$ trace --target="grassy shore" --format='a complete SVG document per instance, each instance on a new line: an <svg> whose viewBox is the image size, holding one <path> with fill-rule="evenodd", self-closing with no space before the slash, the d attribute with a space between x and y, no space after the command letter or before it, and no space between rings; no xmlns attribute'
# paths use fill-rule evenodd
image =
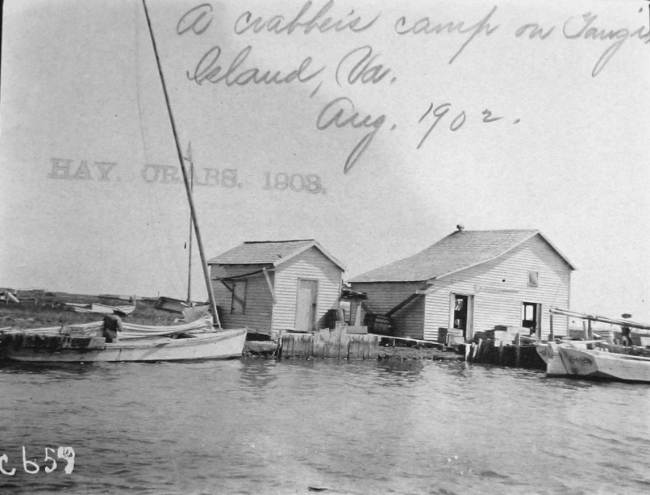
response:
<svg viewBox="0 0 650 495"><path fill-rule="evenodd" d="M64 303L92 304L97 303L114 306L130 305L128 301L103 297L61 293L45 292L36 294L17 295L22 303L8 303L0 302L0 328L10 327L22 329L27 328L37 328L87 323L102 320L103 315L94 313L78 313ZM149 325L169 325L182 315L153 308L154 301L138 301L134 312L124 319L130 323Z"/></svg>

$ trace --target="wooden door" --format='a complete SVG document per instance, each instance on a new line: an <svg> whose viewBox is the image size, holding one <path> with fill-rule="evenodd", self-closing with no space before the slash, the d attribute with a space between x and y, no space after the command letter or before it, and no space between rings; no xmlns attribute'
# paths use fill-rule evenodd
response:
<svg viewBox="0 0 650 495"><path fill-rule="evenodd" d="M318 282L315 280L308 280L298 279L298 286L295 330L299 331L311 331L315 330L316 324L317 302L318 292Z"/></svg>

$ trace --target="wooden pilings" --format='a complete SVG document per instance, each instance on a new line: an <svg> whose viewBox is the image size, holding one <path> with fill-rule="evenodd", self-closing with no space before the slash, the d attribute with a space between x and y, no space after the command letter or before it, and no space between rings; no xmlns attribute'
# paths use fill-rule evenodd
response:
<svg viewBox="0 0 650 495"><path fill-rule="evenodd" d="M378 359L379 336L364 334L348 334L344 326L333 329L322 329L312 334L286 333L282 335L279 355L283 358L290 357L298 357L305 358L312 357L356 360L365 359Z"/></svg>
<svg viewBox="0 0 650 495"><path fill-rule="evenodd" d="M495 341L479 339L478 343L467 343L465 350L466 361L474 363L502 365L502 366L532 368L546 370L546 365L538 354L535 345L504 345L502 341L495 345Z"/></svg>

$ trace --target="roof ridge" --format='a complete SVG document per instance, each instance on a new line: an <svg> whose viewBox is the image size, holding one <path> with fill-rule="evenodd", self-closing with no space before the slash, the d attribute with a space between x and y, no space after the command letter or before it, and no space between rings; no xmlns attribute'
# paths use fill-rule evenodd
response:
<svg viewBox="0 0 650 495"><path fill-rule="evenodd" d="M300 242L311 242L316 240L314 239L289 239L291 240L263 241L244 241L243 245L244 244L253 244L272 243L279 243Z"/></svg>
<svg viewBox="0 0 650 495"><path fill-rule="evenodd" d="M539 229L502 229L500 230L468 231L455 231L431 245L412 255L391 262L353 277L351 282L395 282L418 281L444 277L457 272L497 259L538 235L571 269L575 269L565 256L543 235Z"/></svg>
<svg viewBox="0 0 650 495"><path fill-rule="evenodd" d="M468 230L462 229L464 230L456 230L452 233L460 232L464 233L475 232L532 232L536 232L540 229L532 228L527 229L484 229Z"/></svg>

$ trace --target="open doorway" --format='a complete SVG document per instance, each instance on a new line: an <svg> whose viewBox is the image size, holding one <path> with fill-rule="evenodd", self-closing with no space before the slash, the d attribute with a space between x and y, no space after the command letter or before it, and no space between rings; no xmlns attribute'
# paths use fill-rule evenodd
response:
<svg viewBox="0 0 650 495"><path fill-rule="evenodd" d="M471 339L473 335L472 329L473 315L473 296L457 294L451 294L450 320L450 327L454 329L459 329L463 331L463 338L466 340Z"/></svg>
<svg viewBox="0 0 650 495"><path fill-rule="evenodd" d="M522 322L521 326L525 328L530 328L530 335L536 334L540 331L541 327L541 304L526 302L522 302Z"/></svg>

